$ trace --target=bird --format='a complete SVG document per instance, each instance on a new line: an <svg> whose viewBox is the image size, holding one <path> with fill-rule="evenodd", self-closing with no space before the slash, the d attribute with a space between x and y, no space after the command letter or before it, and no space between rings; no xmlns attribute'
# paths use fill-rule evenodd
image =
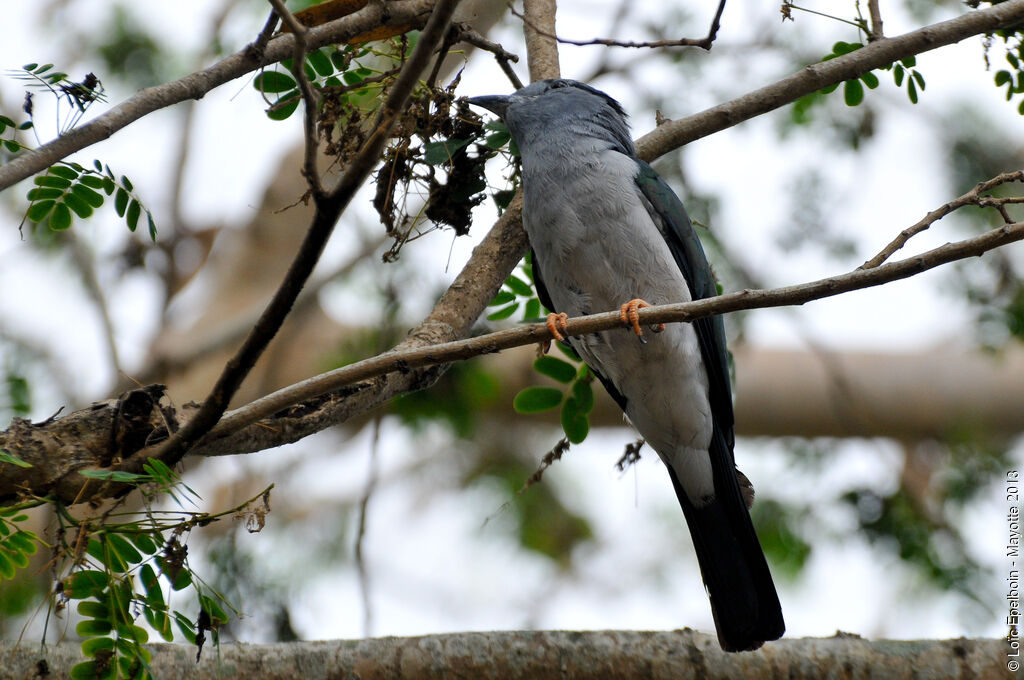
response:
<svg viewBox="0 0 1024 680"><path fill-rule="evenodd" d="M753 486L735 466L734 417L724 325L720 315L657 327L645 335L636 314L640 307L708 298L718 294L716 281L701 244L680 199L651 166L637 156L624 109L617 100L590 85L570 79L550 79L533 83L510 94L470 97L467 102L496 114L505 124L520 153L523 198L522 221L530 243L534 280L540 302L551 312L546 323L556 340L562 340L567 318L618 309L625 327L568 338L567 342L588 365L637 430L665 464L690 532L722 649L729 652L752 651L784 635L785 625L776 588L749 514Z"/></svg>

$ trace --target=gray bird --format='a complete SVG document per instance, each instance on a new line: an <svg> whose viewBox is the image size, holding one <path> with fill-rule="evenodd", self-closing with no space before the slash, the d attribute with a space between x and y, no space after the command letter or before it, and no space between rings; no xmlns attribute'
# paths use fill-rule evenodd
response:
<svg viewBox="0 0 1024 680"><path fill-rule="evenodd" d="M722 647L726 651L752 650L783 635L785 628L777 592L748 512L745 494L752 491L734 461L734 421L723 323L719 316L657 328L654 334L644 336L635 316L637 307L706 298L717 294L714 278L698 238L678 197L651 167L636 156L622 105L606 94L578 81L559 79L534 83L512 94L470 98L469 102L501 116L520 150L524 196L523 221L533 252L533 271L540 301L554 313L547 323L557 339L566 318L621 308L623 320L632 326L637 337L622 328L568 339L638 430L665 463L690 530Z"/></svg>

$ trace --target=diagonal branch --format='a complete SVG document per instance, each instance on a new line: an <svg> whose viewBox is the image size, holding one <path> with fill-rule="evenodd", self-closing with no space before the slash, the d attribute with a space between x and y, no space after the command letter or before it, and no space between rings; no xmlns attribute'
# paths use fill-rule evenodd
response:
<svg viewBox="0 0 1024 680"><path fill-rule="evenodd" d="M967 205L973 205L1000 209L1008 202L1016 202L1015 198L997 199L981 195L996 187L1009 182L1024 182L1024 171L1006 172L990 180L980 183L972 190L930 212L917 223L905 229L876 255L861 265L859 269L869 269L879 266L900 249L915 235L926 230L935 222L956 210ZM1012 222L1005 210L1000 210L1006 224Z"/></svg>
<svg viewBox="0 0 1024 680"><path fill-rule="evenodd" d="M655 306L638 310L643 325L673 322L689 322L705 316L752 309L797 305L906 278L954 261L980 255L995 248L1024 239L1024 221L1006 225L969 239L947 244L906 259L868 269L857 269L847 273L815 281L768 290L744 290L697 301ZM549 340L552 334L544 323L537 323L457 341L400 351L394 351L348 365L275 392L227 414L200 447L296 404L390 372L407 373L412 369L441 364ZM582 335L622 327L618 310L569 319L564 335Z"/></svg>
<svg viewBox="0 0 1024 680"><path fill-rule="evenodd" d="M310 81L305 69L305 58L308 52L308 29L300 23L285 6L284 0L269 0L274 10L288 28L294 37L294 49L292 58L291 71L299 86L303 102L304 148L304 156L302 172L313 194L318 197L324 194L325 190L320 179L316 164L318 147L317 118L320 102L320 97Z"/></svg>
<svg viewBox="0 0 1024 680"><path fill-rule="evenodd" d="M986 9L972 11L956 18L930 25L894 38L883 38L853 52L831 60L810 65L788 77L735 99L682 119L665 123L638 140L636 145L638 156L648 161L691 142L781 107L820 89L849 79L858 78L869 71L886 66L897 60L958 42L975 35L992 32L1024 21L1024 0L1008 0Z"/></svg>
<svg viewBox="0 0 1024 680"><path fill-rule="evenodd" d="M294 53L294 36L285 33L262 45L258 41L209 67L168 83L144 89L92 120L34 150L20 154L0 169L0 191L45 169L63 158L105 139L146 115L189 99L199 99L215 88L262 67L289 58ZM373 2L355 13L309 30L307 41L308 49L315 49L329 44L344 43L379 26L423 26L435 4L434 0L391 0L387 2Z"/></svg>
<svg viewBox="0 0 1024 680"><path fill-rule="evenodd" d="M413 52L381 107L373 131L336 186L327 195L315 194L316 211L313 221L283 282L241 347L227 364L210 393L192 420L163 443L137 452L126 464L127 469L140 468L145 459L155 456L170 464L176 463L190 446L207 433L221 417L233 395L277 331L292 307L317 262L337 220L375 165L396 121L434 50L447 33L451 18L459 0L439 0Z"/></svg>

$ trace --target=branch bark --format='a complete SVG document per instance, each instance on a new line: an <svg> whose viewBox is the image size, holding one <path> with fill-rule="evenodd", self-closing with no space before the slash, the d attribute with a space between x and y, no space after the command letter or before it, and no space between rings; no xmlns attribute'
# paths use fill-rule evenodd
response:
<svg viewBox="0 0 1024 680"><path fill-rule="evenodd" d="M600 631L577 632L529 631L459 633L418 637L263 644L223 644L217 649L207 649L197 665L194 648L184 645L158 644L146 646L152 651L151 672L156 677L185 677L197 680L274 679L318 680L339 677L378 680L449 678L564 680L589 678L701 680L745 678L800 680L827 677L869 677L875 680L900 680L910 677L925 680L1011 677L1007 670L1009 647L1005 640L974 639L899 641L872 641L839 632L832 638L783 639L752 653L730 654L722 652L713 636L686 629L668 632ZM67 677L71 666L81 661L81 647L73 642L46 646L0 644L0 680L18 680L39 676L40 661L45 661L51 676Z"/></svg>
<svg viewBox="0 0 1024 680"><path fill-rule="evenodd" d="M142 90L88 123L36 149L19 155L0 168L0 191L43 170L69 155L108 138L118 131L150 113L190 99L199 99L215 88L260 68L291 57L295 50L294 35L284 34L270 40L265 47L255 43L209 67L174 81ZM342 43L380 26L412 26L420 29L427 21L436 0L391 0L387 2L373 2L353 14L309 30L306 39L308 49L312 50L326 45Z"/></svg>
<svg viewBox="0 0 1024 680"><path fill-rule="evenodd" d="M550 332L544 324L534 324L463 340L417 347L414 339L405 347L330 372L264 397L226 415L191 452L196 455L217 455L252 452L294 441L348 418L354 409L366 408L383 393L409 380L431 380L445 363L550 339ZM175 414L161 404L162 386L152 386L39 426L18 419L0 437L0 447L32 464L27 468L10 467L0 478L0 504L16 500L25 492L39 496L52 495L67 503L90 500L90 495L112 496L124 491L124 486L95 484L77 474L83 466L133 470L117 462L126 459L139 465L153 455L160 445L148 446L149 442L160 439L192 414ZM1005 244L1024 239L1024 223L1012 223L963 241L947 244L913 257L812 282L770 290L746 290L697 301L640 309L641 324L690 321L700 317L747 309L799 304L898 280L956 260L978 255ZM569 320L563 333L570 336L621 327L618 310Z"/></svg>
<svg viewBox="0 0 1024 680"><path fill-rule="evenodd" d="M1024 21L1024 0L1009 0L984 10L978 10L895 37L880 39L842 57L808 66L788 77L735 99L680 120L666 122L638 140L636 145L638 156L649 161L686 144L773 110L830 85L854 78L903 58L953 44L975 35L992 32Z"/></svg>

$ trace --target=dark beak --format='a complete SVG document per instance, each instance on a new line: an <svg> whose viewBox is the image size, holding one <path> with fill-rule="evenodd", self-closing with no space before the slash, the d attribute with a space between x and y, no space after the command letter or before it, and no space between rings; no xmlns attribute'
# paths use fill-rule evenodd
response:
<svg viewBox="0 0 1024 680"><path fill-rule="evenodd" d="M471 105L478 106L486 109L503 118L506 111L511 101L510 95L488 95L486 96L472 97L467 100Z"/></svg>

